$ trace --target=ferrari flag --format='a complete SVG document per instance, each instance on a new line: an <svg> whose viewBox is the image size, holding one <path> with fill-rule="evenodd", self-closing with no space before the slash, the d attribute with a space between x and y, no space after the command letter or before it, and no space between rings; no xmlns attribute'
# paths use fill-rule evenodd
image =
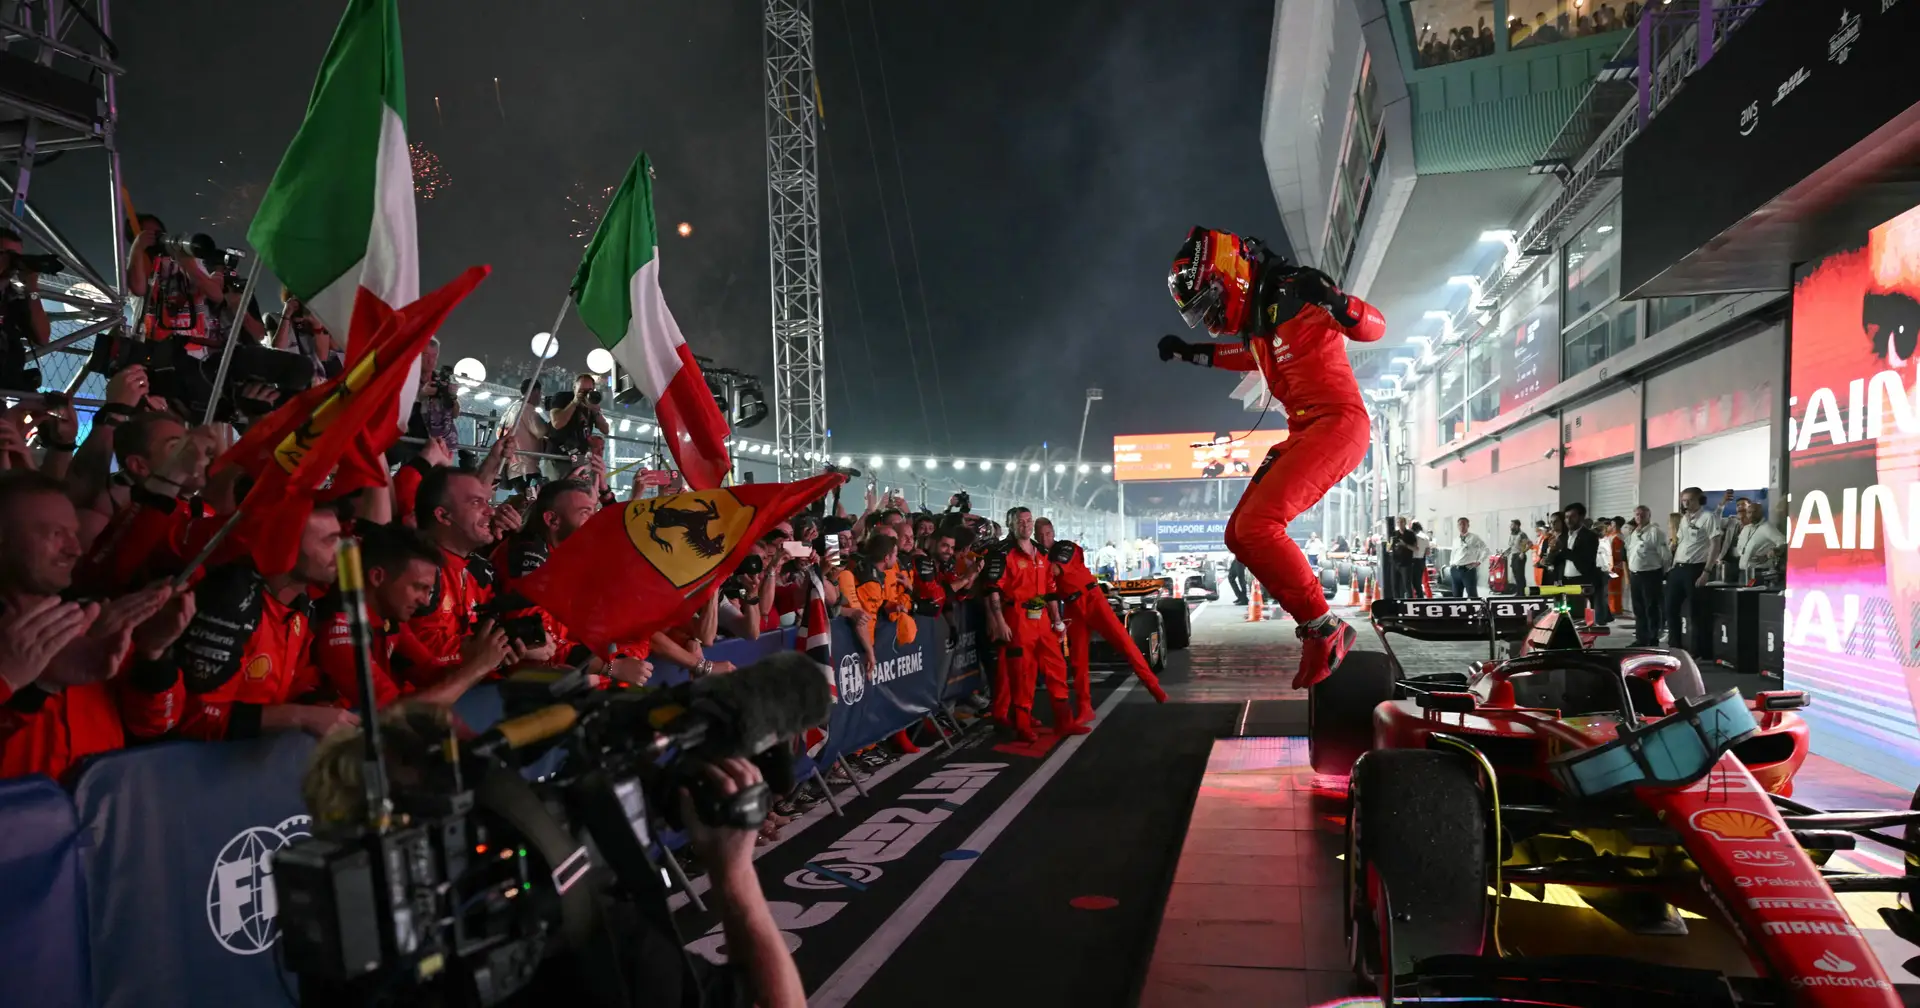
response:
<svg viewBox="0 0 1920 1008"><path fill-rule="evenodd" d="M414 184L407 135L404 75L396 0L349 0L321 64L303 121L273 177L247 234L267 267L352 346L377 332L389 312L414 301L419 291ZM402 429L410 417L418 381L399 385L391 412Z"/></svg>
<svg viewBox="0 0 1920 1008"><path fill-rule="evenodd" d="M659 252L651 186L652 171L644 153L633 164L600 221L571 286L580 318L634 380L636 387L653 401L659 428L688 485L697 491L718 487L731 466L725 442L729 432L712 393L664 299L659 283Z"/></svg>
<svg viewBox="0 0 1920 1008"><path fill-rule="evenodd" d="M351 479L338 479L325 490L329 498L371 485L359 470L340 465L349 448L359 443L378 453L393 445L401 431L385 424L377 431L367 431L368 423L390 406L400 384L413 381L418 357L454 307L489 273L487 267L473 267L444 287L389 315L380 329L365 340L354 364L336 377L297 396L260 421L214 463L214 470L238 466L256 479L242 503L238 537L247 544L262 574L281 574L293 568L305 524L323 485L338 467Z"/></svg>
<svg viewBox="0 0 1920 1008"><path fill-rule="evenodd" d="M844 482L842 474L828 473L793 483L750 484L635 500L602 510L554 549L546 563L519 583L519 591L563 623L575 638L601 654L614 642L639 640L686 619L737 566L765 531Z"/></svg>

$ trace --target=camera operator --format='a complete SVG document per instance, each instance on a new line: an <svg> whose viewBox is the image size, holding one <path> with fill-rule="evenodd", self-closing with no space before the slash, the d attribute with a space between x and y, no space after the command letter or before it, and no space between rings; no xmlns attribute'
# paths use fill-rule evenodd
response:
<svg viewBox="0 0 1920 1008"><path fill-rule="evenodd" d="M40 388L39 368L28 368L27 355L32 350L47 345L50 337L50 322L38 293L39 273L51 256L26 256L21 237L10 229L0 228L0 389L31 392Z"/></svg>
<svg viewBox="0 0 1920 1008"><path fill-rule="evenodd" d="M456 425L461 409L450 367L439 368L440 344L437 337L431 339L419 358L420 382L406 436L437 442L443 446L449 457L458 457L458 434Z"/></svg>
<svg viewBox="0 0 1920 1008"><path fill-rule="evenodd" d="M145 318L148 339L175 341L177 351L202 360L224 342L229 319L236 315L242 285L236 269L238 257L221 255L202 235L200 245L187 240L169 239L163 222L152 214L138 215L139 231L135 234L127 268L127 288L133 295L145 298ZM244 329L258 342L266 333L256 304L249 304Z"/></svg>
<svg viewBox="0 0 1920 1008"><path fill-rule="evenodd" d="M298 352L313 362L314 383L318 384L339 374L344 366L344 352L323 321L315 315L287 288L282 286L283 308L276 327L273 343L275 349Z"/></svg>
<svg viewBox="0 0 1920 1008"><path fill-rule="evenodd" d="M449 705L501 665L525 657L525 649L514 644L490 621L481 621L462 643L460 664L430 685L418 686L415 671L432 668L432 658L405 630L403 624L425 608L434 594L442 563L442 552L411 530L397 525L363 525L358 529L365 576L364 594L372 637L371 656L376 708L384 708L402 696L426 703ZM313 643L313 660L346 707L358 710L357 652L344 600L336 586L316 605L316 619L321 628Z"/></svg>
<svg viewBox="0 0 1920 1008"><path fill-rule="evenodd" d="M550 405L547 452L558 455L584 456L591 451L589 436L596 430L603 436L611 434L611 428L601 409L602 393L597 390L595 376L585 373L577 375L574 389L569 393L557 394ZM572 474L573 463L546 459L544 466L550 479L562 479Z"/></svg>

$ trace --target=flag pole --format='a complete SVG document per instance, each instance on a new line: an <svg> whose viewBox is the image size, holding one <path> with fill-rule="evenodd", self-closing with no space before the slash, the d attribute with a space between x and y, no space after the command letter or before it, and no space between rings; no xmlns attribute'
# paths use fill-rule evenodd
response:
<svg viewBox="0 0 1920 1008"><path fill-rule="evenodd" d="M538 390L538 382L548 355L536 352L536 367L527 389L521 392L520 412L516 415L511 434L514 440L509 442L506 450L512 452L520 431L526 423L528 408L527 395ZM557 356L557 335L568 309L572 304L573 292L570 288L556 314L556 317L548 334L549 341L548 346L554 348L553 356Z"/></svg>
<svg viewBox="0 0 1920 1008"><path fill-rule="evenodd" d="M194 572L209 560L214 552L234 529L245 511L245 503L244 499L202 548L170 582L170 587L177 591L186 587Z"/></svg>
<svg viewBox="0 0 1920 1008"><path fill-rule="evenodd" d="M245 332L244 324L262 264L260 256L255 254L235 314L234 320L227 334L208 403L201 422L202 427L213 422L224 384L228 374L235 347Z"/></svg>

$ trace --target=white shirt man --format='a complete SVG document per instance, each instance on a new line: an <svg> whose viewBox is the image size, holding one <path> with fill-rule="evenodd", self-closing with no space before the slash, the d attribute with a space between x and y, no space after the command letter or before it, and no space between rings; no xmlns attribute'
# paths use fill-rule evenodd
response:
<svg viewBox="0 0 1920 1008"><path fill-rule="evenodd" d="M1650 521L1636 526L1627 534L1625 546L1629 572L1640 573L1665 570L1671 562L1672 555L1666 531L1652 525Z"/></svg>
<svg viewBox="0 0 1920 1008"><path fill-rule="evenodd" d="M1776 549L1784 544L1784 535L1765 520L1764 509L1757 503L1748 503L1748 523L1742 527L1736 543L1735 554L1738 565L1743 572L1751 567L1756 556L1770 549Z"/></svg>
<svg viewBox="0 0 1920 1008"><path fill-rule="evenodd" d="M1458 522L1458 537L1454 548L1452 576L1454 592L1458 596L1477 598L1480 573L1481 568L1491 556L1491 551L1483 538L1470 531L1469 519L1461 518Z"/></svg>
<svg viewBox="0 0 1920 1008"><path fill-rule="evenodd" d="M1702 507L1697 507L1693 510L1683 512L1678 535L1678 544L1674 552L1674 565L1707 564L1714 552L1713 546L1721 533L1722 525L1720 519Z"/></svg>
<svg viewBox="0 0 1920 1008"><path fill-rule="evenodd" d="M1325 551L1324 541L1316 534L1310 536L1303 549L1311 563L1317 563L1320 557Z"/></svg>
<svg viewBox="0 0 1920 1008"><path fill-rule="evenodd" d="M1707 583L1707 565L1721 549L1722 525L1720 517L1705 509L1705 495L1698 487L1689 487L1680 494L1681 519L1673 566L1664 581L1663 621L1669 636L1669 647L1685 647L1681 631L1681 617L1693 615L1695 589Z"/></svg>

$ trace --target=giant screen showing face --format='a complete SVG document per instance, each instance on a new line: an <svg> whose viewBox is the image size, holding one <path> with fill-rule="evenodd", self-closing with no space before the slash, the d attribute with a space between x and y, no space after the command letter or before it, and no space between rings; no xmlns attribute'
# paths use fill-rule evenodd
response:
<svg viewBox="0 0 1920 1008"><path fill-rule="evenodd" d="M1789 449L1790 509L1785 641L1786 685L1811 692L1815 749L1890 781L1906 784L1920 776L1920 528L1920 404L1916 404L1916 336L1920 334L1920 207L1871 230L1863 243L1804 266L1795 279L1792 314Z"/></svg>

